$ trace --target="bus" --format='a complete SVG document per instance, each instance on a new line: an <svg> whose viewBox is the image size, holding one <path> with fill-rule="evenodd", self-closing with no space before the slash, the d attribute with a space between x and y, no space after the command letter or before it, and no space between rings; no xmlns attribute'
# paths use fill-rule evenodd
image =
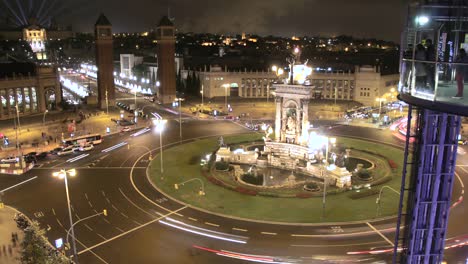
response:
<svg viewBox="0 0 468 264"><path fill-rule="evenodd" d="M64 139L63 141L63 145L67 146L74 145L82 145L91 144L96 145L102 143L102 136L99 134L89 134L91 135L86 135L72 138Z"/></svg>

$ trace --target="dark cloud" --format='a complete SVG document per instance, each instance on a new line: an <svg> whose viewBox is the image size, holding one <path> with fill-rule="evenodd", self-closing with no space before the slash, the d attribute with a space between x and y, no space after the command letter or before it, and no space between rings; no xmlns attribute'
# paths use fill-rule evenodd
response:
<svg viewBox="0 0 468 264"><path fill-rule="evenodd" d="M363 37L370 37L398 41L402 27L405 13L406 0L239 0L235 1L215 0L167 0L163 1L145 0L98 0L77 6L60 16L63 22L70 22L79 30L91 31L94 23L99 13L104 12L114 25L114 31L144 31L154 27L162 15L166 15L169 7L171 15L176 18L176 26L182 31L225 33L239 33L244 32L265 35L281 35L285 36L300 35L331 35L345 34ZM75 0L62 0L72 5Z"/></svg>

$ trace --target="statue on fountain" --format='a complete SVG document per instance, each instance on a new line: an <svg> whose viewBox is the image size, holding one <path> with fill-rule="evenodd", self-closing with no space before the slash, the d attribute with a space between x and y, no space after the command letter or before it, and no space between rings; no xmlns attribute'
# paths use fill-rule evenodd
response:
<svg viewBox="0 0 468 264"><path fill-rule="evenodd" d="M292 116L290 116L287 118L286 127L286 143L294 144L295 143L296 133L296 122Z"/></svg>

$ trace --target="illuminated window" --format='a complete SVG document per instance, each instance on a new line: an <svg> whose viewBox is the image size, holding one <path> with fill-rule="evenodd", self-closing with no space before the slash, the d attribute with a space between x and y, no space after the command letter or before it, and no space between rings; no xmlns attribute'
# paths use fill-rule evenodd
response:
<svg viewBox="0 0 468 264"><path fill-rule="evenodd" d="M31 99L33 103L32 105L33 107L33 112L37 111L37 98L36 91L35 87L32 87L31 90Z"/></svg>

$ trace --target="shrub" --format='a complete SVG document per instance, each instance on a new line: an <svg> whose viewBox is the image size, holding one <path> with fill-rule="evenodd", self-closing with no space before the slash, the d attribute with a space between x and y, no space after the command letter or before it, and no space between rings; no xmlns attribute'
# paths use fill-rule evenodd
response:
<svg viewBox="0 0 468 264"><path fill-rule="evenodd" d="M239 186L235 188L236 191L244 194L255 196L257 195L257 192L258 191L249 189Z"/></svg>
<svg viewBox="0 0 468 264"><path fill-rule="evenodd" d="M313 182L309 183L307 183L304 187L305 190L310 191L319 191L320 189L317 183Z"/></svg>
<svg viewBox="0 0 468 264"><path fill-rule="evenodd" d="M360 170L356 173L356 175L357 177L363 180L370 180L372 177L371 173L366 169L362 169Z"/></svg>
<svg viewBox="0 0 468 264"><path fill-rule="evenodd" d="M242 175L242 180L247 183L255 185L262 185L264 180L262 175L255 176L255 175L251 173L247 173Z"/></svg>
<svg viewBox="0 0 468 264"><path fill-rule="evenodd" d="M358 192L354 192L349 195L349 198L354 199L358 199L370 196L375 195L379 193L379 189L369 189Z"/></svg>
<svg viewBox="0 0 468 264"><path fill-rule="evenodd" d="M216 162L215 165L215 169L219 171L225 171L229 169L229 163L224 161L219 161L221 162Z"/></svg>
<svg viewBox="0 0 468 264"><path fill-rule="evenodd" d="M268 192L258 192L258 195L268 197L279 198L280 196L279 194Z"/></svg>
<svg viewBox="0 0 468 264"><path fill-rule="evenodd" d="M390 181L392 180L393 176L389 175L378 179L373 182L372 183L373 186L379 185Z"/></svg>
<svg viewBox="0 0 468 264"><path fill-rule="evenodd" d="M393 169L397 169L398 167L395 161L391 160L388 160L388 163L392 170Z"/></svg>
<svg viewBox="0 0 468 264"><path fill-rule="evenodd" d="M209 176L207 177L209 181L216 185L220 186L224 186L224 182L222 182L222 181L215 178L211 176Z"/></svg>
<svg viewBox="0 0 468 264"><path fill-rule="evenodd" d="M313 197L313 194L309 193L300 192L302 193L297 193L296 196L298 198L309 198Z"/></svg>

